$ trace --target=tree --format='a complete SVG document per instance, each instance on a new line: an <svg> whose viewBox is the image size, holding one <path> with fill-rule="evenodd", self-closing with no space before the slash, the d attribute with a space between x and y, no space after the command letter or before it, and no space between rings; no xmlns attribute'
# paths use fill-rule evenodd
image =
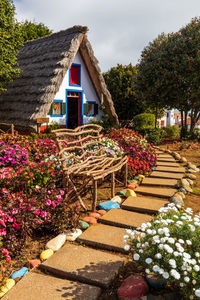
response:
<svg viewBox="0 0 200 300"><path fill-rule="evenodd" d="M31 22L31 21L26 20L20 24L20 27L23 39L24 42L32 40L48 35L50 35L52 32L49 28L42 23Z"/></svg>
<svg viewBox="0 0 200 300"><path fill-rule="evenodd" d="M108 71L103 74L106 83L109 91L110 91L115 108L118 115L119 119L124 120L132 119L136 115L143 112L141 105L138 102L135 96L135 93L133 89L133 82L135 77L137 73L137 68L131 65L124 66L118 63L117 67L113 67Z"/></svg>
<svg viewBox="0 0 200 300"><path fill-rule="evenodd" d="M0 93L6 90L5 86L19 76L21 70L17 66L17 55L19 50L22 45L22 39L18 24L14 17L15 13L15 8L13 2L10 0L1 0L0 3Z"/></svg>
<svg viewBox="0 0 200 300"><path fill-rule="evenodd" d="M151 43L143 50L140 61L138 65L138 73L135 80L135 89L136 95L148 104L156 107L175 108L181 111L182 119L182 128L186 131L187 123L187 116L190 111L191 118L191 132L192 134L196 122L200 117L200 79L199 75L200 63L200 18L194 18L189 24L182 28L176 33L171 33L167 35L162 34ZM183 118L185 115L185 121Z"/></svg>

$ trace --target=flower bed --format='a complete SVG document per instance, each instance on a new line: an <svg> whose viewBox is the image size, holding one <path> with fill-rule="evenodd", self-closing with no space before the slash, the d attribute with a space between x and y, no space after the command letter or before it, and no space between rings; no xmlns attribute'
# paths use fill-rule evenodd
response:
<svg viewBox="0 0 200 300"><path fill-rule="evenodd" d="M131 178L138 174L147 175L152 171L152 168L156 166L156 156L155 151L151 144L148 143L146 139L141 136L136 134L133 130L127 129L126 128L118 129L113 128L107 133L107 137L111 138L113 140L118 142L118 143L124 150L127 153L128 157L129 174L130 178Z"/></svg>
<svg viewBox="0 0 200 300"><path fill-rule="evenodd" d="M170 283L176 287L178 286L185 299L200 299L200 242L199 238L200 232L200 214L193 216L193 212L190 208L178 210L178 208L173 204L169 204L168 207L160 209L158 216L152 221L141 225L141 227L133 231L127 229L127 235L124 236L125 250L131 249L133 253L133 259L145 268L145 271L147 275L152 273L157 277Z"/></svg>

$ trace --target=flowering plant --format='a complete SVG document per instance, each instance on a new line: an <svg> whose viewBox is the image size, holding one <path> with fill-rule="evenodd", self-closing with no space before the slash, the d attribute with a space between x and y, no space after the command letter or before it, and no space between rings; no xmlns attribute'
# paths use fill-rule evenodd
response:
<svg viewBox="0 0 200 300"><path fill-rule="evenodd" d="M128 159L129 175L131 178L136 175L138 174L142 174L146 175L150 173L152 169L156 164L156 156L155 151L151 145L147 141L147 140L142 137L132 130L124 128L118 129L113 128L108 132L107 136L111 139L118 142L119 146L122 147L127 154L128 155Z"/></svg>
<svg viewBox="0 0 200 300"><path fill-rule="evenodd" d="M10 262L11 262L11 258L10 258L8 250L4 248L2 248L2 242L0 237L0 250L1 248L0 253L0 289L3 286L8 275L7 272L7 267Z"/></svg>
<svg viewBox="0 0 200 300"><path fill-rule="evenodd" d="M141 224L141 227L133 231L127 229L127 235L124 236L125 250L131 250L133 253L133 259L144 266L146 274L152 273L161 278L180 288L180 291L186 299L200 299L200 243L200 214L193 217L193 212L190 208L178 210L179 207L176 206L172 203L167 207L160 209L158 216L150 222Z"/></svg>

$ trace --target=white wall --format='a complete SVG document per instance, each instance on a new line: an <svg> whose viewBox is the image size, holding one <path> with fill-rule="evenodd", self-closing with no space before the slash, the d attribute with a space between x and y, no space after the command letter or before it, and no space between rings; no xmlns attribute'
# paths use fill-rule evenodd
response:
<svg viewBox="0 0 200 300"><path fill-rule="evenodd" d="M86 103L86 101L92 101L97 103L99 108L98 111L98 115L94 116L97 120L101 120L102 117L104 113L100 109L100 101L97 95L93 85L86 68L82 58L79 52L78 52L75 57L73 63L80 64L81 64L81 85L80 87L72 86L69 85L69 69L67 72L60 87L60 88L55 97L54 100L62 100L64 104L65 102L66 104L66 88L67 90L78 91L83 91L83 103ZM50 122L56 122L60 124L65 125L66 123L66 114L62 117L51 117L48 115ZM83 124L90 123L90 122L93 117L91 117L83 116Z"/></svg>

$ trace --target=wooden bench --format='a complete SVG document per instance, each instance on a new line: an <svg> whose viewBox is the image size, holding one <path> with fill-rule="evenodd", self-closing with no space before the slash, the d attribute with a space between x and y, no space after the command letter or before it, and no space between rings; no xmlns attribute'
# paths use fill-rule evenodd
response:
<svg viewBox="0 0 200 300"><path fill-rule="evenodd" d="M8 133L10 132L13 137L15 134L14 126L13 124L1 123L0 124L0 133L4 133L2 134ZM3 127L4 129L1 128Z"/></svg>
<svg viewBox="0 0 200 300"><path fill-rule="evenodd" d="M102 127L95 124L90 124L86 125L80 126L75 129L59 129L53 131L56 137L57 144L59 149L59 159L61 163L63 172L63 180L68 192L66 197L77 197L82 207L86 210L86 208L81 196L88 184L92 183L93 187L93 200L92 209L94 212L97 204L97 194L98 182L104 180L107 176L111 175L111 196L114 197L115 193L115 173L124 167L124 185L127 186L127 156L121 157L108 157L103 148L101 141L102 135L100 134ZM76 183L77 181L84 180L78 189ZM69 192L69 186L71 189Z"/></svg>

